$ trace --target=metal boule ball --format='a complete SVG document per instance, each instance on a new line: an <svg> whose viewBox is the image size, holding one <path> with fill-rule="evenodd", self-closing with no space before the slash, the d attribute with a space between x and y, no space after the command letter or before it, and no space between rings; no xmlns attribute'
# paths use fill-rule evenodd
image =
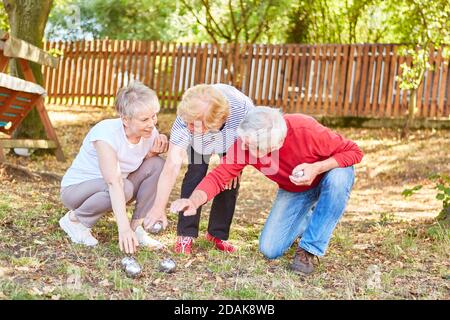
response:
<svg viewBox="0 0 450 320"><path fill-rule="evenodd" d="M161 232L163 228L163 224L162 221L157 221L149 230L149 232L153 234L157 234Z"/></svg>
<svg viewBox="0 0 450 320"><path fill-rule="evenodd" d="M304 171L302 170L298 170L297 172L296 170L293 174L294 178L298 179L299 178L303 177L304 175Z"/></svg>
<svg viewBox="0 0 450 320"><path fill-rule="evenodd" d="M165 258L160 264L160 271L167 273L171 273L175 271L176 267L176 265L175 261L170 258Z"/></svg>
<svg viewBox="0 0 450 320"><path fill-rule="evenodd" d="M128 257L126 257L122 259L121 264L122 262L122 267L128 277L135 278L139 277L142 271L142 269L138 263L134 258Z"/></svg>
<svg viewBox="0 0 450 320"><path fill-rule="evenodd" d="M125 270L127 266L135 261L132 257L130 257L126 256L128 257L124 257L121 261L122 268Z"/></svg>

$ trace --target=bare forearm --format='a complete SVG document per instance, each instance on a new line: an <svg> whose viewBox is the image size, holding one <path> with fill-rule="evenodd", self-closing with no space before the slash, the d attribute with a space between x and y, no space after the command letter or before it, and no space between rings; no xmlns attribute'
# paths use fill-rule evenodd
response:
<svg viewBox="0 0 450 320"><path fill-rule="evenodd" d="M316 162L314 164L316 167L318 171L318 175L319 174L330 171L331 170L335 168L338 168L339 166L338 162L332 157L322 161Z"/></svg>
<svg viewBox="0 0 450 320"><path fill-rule="evenodd" d="M130 227L129 221L126 212L126 203L124 191L122 184L118 182L114 182L109 184L109 191L112 207L113 212L117 222L118 228L122 230Z"/></svg>
<svg viewBox="0 0 450 320"><path fill-rule="evenodd" d="M191 195L189 199L191 200L195 207L196 208L198 208L207 202L207 195L204 191L200 190L195 190Z"/></svg>
<svg viewBox="0 0 450 320"><path fill-rule="evenodd" d="M171 192L175 184L178 174L180 170L180 166L176 165L172 166L165 166L162 171L158 183L157 189L157 193L153 207L163 210L166 208L169 198Z"/></svg>

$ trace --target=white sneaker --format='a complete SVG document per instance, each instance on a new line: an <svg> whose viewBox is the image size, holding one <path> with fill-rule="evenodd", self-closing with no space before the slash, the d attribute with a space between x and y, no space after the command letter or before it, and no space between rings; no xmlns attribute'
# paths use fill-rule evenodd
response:
<svg viewBox="0 0 450 320"><path fill-rule="evenodd" d="M70 238L74 243L83 244L87 246L94 246L98 244L98 240L93 237L91 233L91 229L85 227L82 223L78 222L74 222L70 220L69 215L71 211L69 211L59 220L59 224L62 229L67 233Z"/></svg>
<svg viewBox="0 0 450 320"><path fill-rule="evenodd" d="M156 240L151 238L148 234L143 228L142 226L138 226L135 231L136 236L139 244L141 246L149 247L151 249L161 249L165 246L162 243Z"/></svg>

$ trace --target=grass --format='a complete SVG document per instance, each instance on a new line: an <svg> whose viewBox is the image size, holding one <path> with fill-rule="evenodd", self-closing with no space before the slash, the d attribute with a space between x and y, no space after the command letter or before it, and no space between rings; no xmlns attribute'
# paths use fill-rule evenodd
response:
<svg viewBox="0 0 450 320"><path fill-rule="evenodd" d="M258 252L258 238L276 192L276 186L252 168L245 168L230 238L240 249L237 253L227 255L217 251L203 237L207 227L209 204L203 209L199 237L195 243L194 254L189 257L173 254L171 250L176 236L176 216L169 214L169 228L157 238L168 248L155 253L141 248L136 256L143 269L143 275L137 279L127 278L120 266L122 255L117 244L117 230L111 214L106 215L92 231L101 243L94 249L72 244L59 228L58 220L66 211L59 199L59 183L52 180L31 178L18 171L0 165L0 299L284 299L450 299L450 230L434 221L441 205L435 198L435 191L426 178L433 172L448 173L450 131L415 131L408 141L398 140L398 131L391 129L336 129L342 134L356 141L365 153L364 161L357 166L357 180L344 216L334 232L328 251L313 275L304 278L293 273L288 268L294 253L293 247L281 258L268 261ZM61 164L50 155L20 158L7 155L8 162L24 166L33 171L51 171L62 176L76 154L84 136L92 125L101 119L111 116L110 110L86 110L77 112L52 110L50 113L68 160ZM172 257L177 263L177 271L170 275L159 271L159 263L166 257ZM161 132L168 133L174 115L162 114L158 124ZM406 200L401 195L403 189L417 184L425 185L415 196ZM181 173L170 201L178 198L182 177Z"/></svg>

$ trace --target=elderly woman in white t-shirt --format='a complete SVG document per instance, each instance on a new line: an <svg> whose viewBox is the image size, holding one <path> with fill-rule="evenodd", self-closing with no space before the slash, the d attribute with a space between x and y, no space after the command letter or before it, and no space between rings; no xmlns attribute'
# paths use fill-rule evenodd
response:
<svg viewBox="0 0 450 320"><path fill-rule="evenodd" d="M155 92L139 82L133 82L119 91L115 101L115 105L119 118L103 120L95 125L86 136L78 154L62 179L61 188L61 201L70 210L59 221L61 227L69 236L73 242L95 247L98 242L91 234L91 229L105 213L112 210L115 216L118 228L120 250L129 253L135 253L137 245L146 246L155 245L156 240L152 240L142 228L143 219L153 204L155 198L157 183L165 161L157 155L167 151L168 145L167 136L158 133L155 127L160 106ZM126 203L136 199L135 209L130 222L126 212Z"/></svg>

